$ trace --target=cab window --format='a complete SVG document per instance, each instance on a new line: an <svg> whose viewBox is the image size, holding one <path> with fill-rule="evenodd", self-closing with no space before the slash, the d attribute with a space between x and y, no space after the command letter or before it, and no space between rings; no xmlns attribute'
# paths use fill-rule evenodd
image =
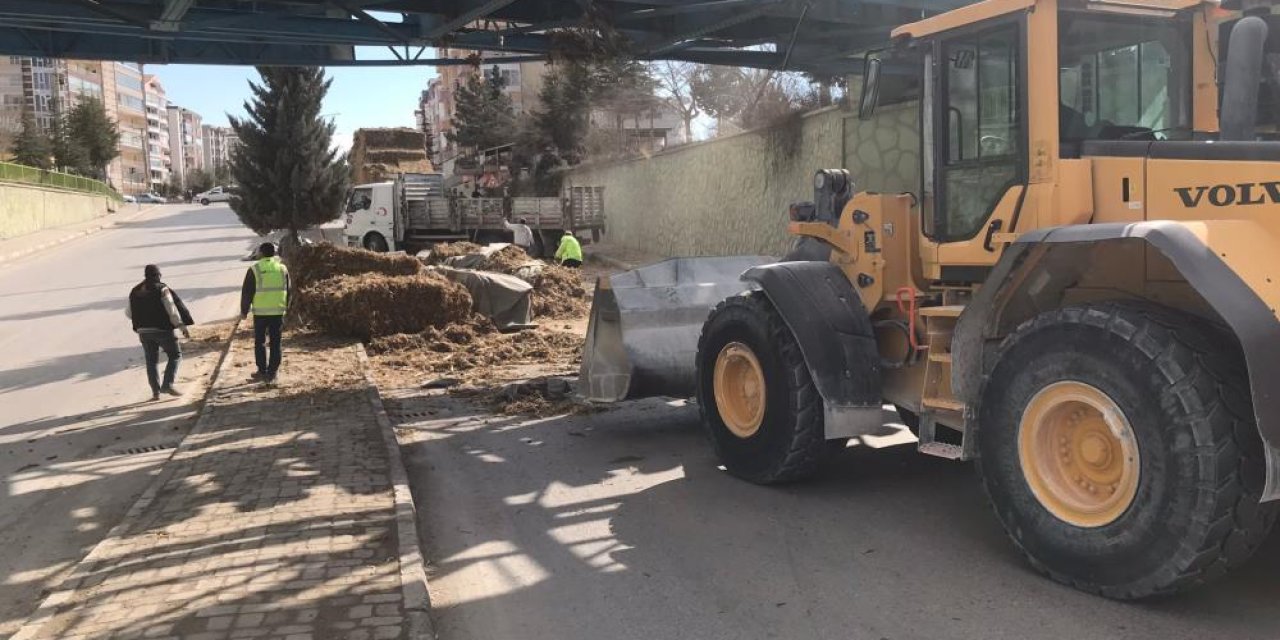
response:
<svg viewBox="0 0 1280 640"><path fill-rule="evenodd" d="M1064 12L1059 23L1060 61L1060 134L1064 156L1078 154L1078 143L1084 140L1138 140L1189 139L1191 132L1191 60L1189 23L1172 19Z"/></svg>
<svg viewBox="0 0 1280 640"><path fill-rule="evenodd" d="M942 241L964 240L976 236L1007 189L1022 181L1024 126L1020 100L1019 24L1007 23L980 31L956 36L942 42L938 66L941 85L940 131L937 139L943 147L939 164L939 196L934 237Z"/></svg>
<svg viewBox="0 0 1280 640"><path fill-rule="evenodd" d="M368 188L358 188L353 190L348 200L347 211L348 213L365 210L369 209L372 203L372 190Z"/></svg>

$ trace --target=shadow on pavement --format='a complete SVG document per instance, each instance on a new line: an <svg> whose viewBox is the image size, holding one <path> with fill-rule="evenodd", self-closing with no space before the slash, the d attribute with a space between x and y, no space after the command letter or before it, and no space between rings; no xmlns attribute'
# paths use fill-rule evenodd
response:
<svg viewBox="0 0 1280 640"><path fill-rule="evenodd" d="M51 309L45 309L0 316L0 321L12 321L53 319L59 316L74 314L87 311L118 310L125 330L129 328L124 314L128 299L129 290L133 285L125 285L118 297L105 298L81 304ZM240 290L240 286L236 285L201 287L182 287L174 286L174 288L188 305L199 299L216 296Z"/></svg>
<svg viewBox="0 0 1280 640"><path fill-rule="evenodd" d="M1265 638L1279 628L1280 535L1275 535L1247 567L1186 596L1145 604L1124 604L1086 595L1039 576L1023 561L992 515L971 466L923 456L911 446L887 446L869 437L839 452L815 481L780 487L759 487L738 480L718 469L692 409L647 400L595 415L522 420L468 411L448 397L388 401L406 449L428 557L438 632L447 639L519 636L527 639L622 638Z"/></svg>
<svg viewBox="0 0 1280 640"><path fill-rule="evenodd" d="M358 375L346 377L349 384L301 386L288 382L289 367L354 369L355 356L346 347L323 350L304 366L296 353L286 364L286 382L279 390L220 383L207 411L205 427L166 463L161 458L144 467L123 468L127 455L80 461L102 466L102 473L83 482L108 482L117 467L121 477L148 474L164 462L167 481L140 517L130 520L123 536L107 539L68 606L62 607L36 637L132 637L205 633L224 638L234 629L259 629L278 636L313 633L316 638L338 637L340 630L362 629L395 639L402 621L397 543L386 449ZM57 567L18 561L0 583L0 602L39 584ZM89 505L68 505L67 520L58 526L75 530ZM22 620L0 618L0 632ZM31 491L30 500L48 497L43 491Z"/></svg>

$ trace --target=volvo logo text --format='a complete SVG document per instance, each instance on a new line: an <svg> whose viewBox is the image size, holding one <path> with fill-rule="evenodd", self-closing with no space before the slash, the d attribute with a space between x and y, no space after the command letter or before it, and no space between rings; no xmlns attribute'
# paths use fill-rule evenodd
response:
<svg viewBox="0 0 1280 640"><path fill-rule="evenodd" d="M1187 208L1193 208L1204 202L1210 205L1220 207L1236 205L1254 205L1270 203L1280 203L1280 180L1270 182L1234 184L1221 184L1209 186L1183 187L1173 188Z"/></svg>

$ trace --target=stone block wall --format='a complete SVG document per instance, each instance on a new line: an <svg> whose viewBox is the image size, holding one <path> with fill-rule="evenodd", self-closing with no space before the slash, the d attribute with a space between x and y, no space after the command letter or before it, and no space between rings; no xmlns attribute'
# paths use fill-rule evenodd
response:
<svg viewBox="0 0 1280 640"><path fill-rule="evenodd" d="M643 159L578 166L567 175L566 184L605 186L607 241L626 248L669 256L694 256L748 254L781 255L787 246L786 213L789 203L812 199L812 175L818 168L850 168L859 190L884 191L916 190L918 182L919 135L915 105L900 105L879 110L872 120L861 121L847 111L835 107L797 116L773 127L684 146Z"/></svg>
<svg viewBox="0 0 1280 640"><path fill-rule="evenodd" d="M105 196L18 183L0 183L0 240L11 238L42 230L85 221L108 214L109 199Z"/></svg>

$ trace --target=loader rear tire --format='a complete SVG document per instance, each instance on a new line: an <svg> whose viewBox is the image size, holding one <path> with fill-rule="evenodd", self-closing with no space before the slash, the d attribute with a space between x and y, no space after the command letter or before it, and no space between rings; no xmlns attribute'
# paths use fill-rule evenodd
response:
<svg viewBox="0 0 1280 640"><path fill-rule="evenodd" d="M1007 533L1035 568L1060 582L1110 598L1127 600L1178 593L1218 576L1249 558L1266 536L1276 516L1275 506L1259 503L1266 473L1241 353L1231 338L1192 316L1153 305L1126 303L1102 303L1047 312L1025 323L1002 343L994 368L984 382L978 413L979 470L989 499ZM1105 443L1110 432L1116 445Z"/></svg>
<svg viewBox="0 0 1280 640"><path fill-rule="evenodd" d="M697 353L697 398L703 424L718 456L729 473L757 484L779 484L809 478L817 472L823 459L831 450L824 441L823 406L797 342L786 324L763 293L756 292L727 299L713 311L703 326ZM741 415L722 416L723 409L717 404L717 362L724 359L727 352L744 361L753 361L764 382L762 413L744 426Z"/></svg>

